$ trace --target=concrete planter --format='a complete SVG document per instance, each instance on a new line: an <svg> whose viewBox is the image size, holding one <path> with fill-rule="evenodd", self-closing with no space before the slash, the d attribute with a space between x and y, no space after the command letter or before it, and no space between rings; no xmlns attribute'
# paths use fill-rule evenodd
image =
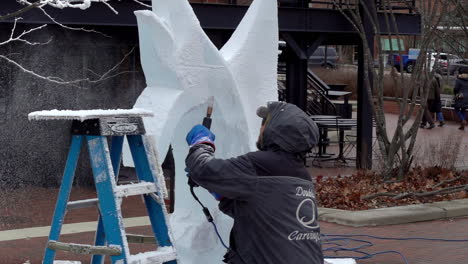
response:
<svg viewBox="0 0 468 264"><path fill-rule="evenodd" d="M468 199L461 199L459 200L445 201L425 204L421 204L383 208L358 211L352 211L328 208L319 208L319 220L343 225L356 227L367 226L376 226L408 223L459 217L468 216Z"/></svg>

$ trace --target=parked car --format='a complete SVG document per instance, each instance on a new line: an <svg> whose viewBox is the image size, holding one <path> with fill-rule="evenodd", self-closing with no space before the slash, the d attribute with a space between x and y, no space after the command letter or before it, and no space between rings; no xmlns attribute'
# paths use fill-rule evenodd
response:
<svg viewBox="0 0 468 264"><path fill-rule="evenodd" d="M440 74L447 75L445 74L453 75L461 69L464 68L468 68L468 59L450 59L452 60L444 61L442 60L436 64L436 72Z"/></svg>
<svg viewBox="0 0 468 264"><path fill-rule="evenodd" d="M461 59L457 56L452 54L432 52L427 54L427 59L430 72L435 67L436 72L440 74L446 74L450 72L449 68L452 64L456 65ZM403 54L401 57L399 54L393 54L393 65L391 60L392 56L389 56L389 60L388 63L393 66L400 72L401 66L405 72L412 73L417 60L419 53L419 49L411 49L408 55Z"/></svg>
<svg viewBox="0 0 468 264"><path fill-rule="evenodd" d="M402 54L400 57L400 54L390 54L388 57L388 64L396 68L397 71L400 71L402 69L408 73L412 73L413 72L416 61L419 54L419 49L410 49L408 54ZM392 60L393 57L393 62Z"/></svg>
<svg viewBox="0 0 468 264"><path fill-rule="evenodd" d="M415 60L410 59L408 55L403 55L401 56L397 54L393 54L393 56L391 56L388 57L388 64L393 66L396 70L400 72L402 68L405 72L412 73L414 68ZM392 62L392 57L393 57L393 61Z"/></svg>
<svg viewBox="0 0 468 264"><path fill-rule="evenodd" d="M327 47L325 50L325 46L321 46L316 49L314 53L309 57L308 64L312 66L319 66L327 68L336 68L339 60L339 57L335 48L333 47Z"/></svg>
<svg viewBox="0 0 468 264"><path fill-rule="evenodd" d="M460 71L460 69L467 69L468 71L468 59L463 59L461 60L455 61L455 62L449 65L449 73L450 75L454 75L456 73Z"/></svg>

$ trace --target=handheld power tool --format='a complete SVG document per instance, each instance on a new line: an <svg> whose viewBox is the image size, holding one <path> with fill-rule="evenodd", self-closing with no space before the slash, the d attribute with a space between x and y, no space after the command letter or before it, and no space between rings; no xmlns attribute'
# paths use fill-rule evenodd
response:
<svg viewBox="0 0 468 264"><path fill-rule="evenodd" d="M190 176L188 178L188 183L190 187L190 191L195 200L202 206L203 212L205 215L208 221L212 223L213 219L207 207L204 206L201 202L197 196L194 191L194 187L198 187L198 184L197 184L192 180ZM214 104L214 96L212 96L208 98L208 105L206 115L203 120L202 125L209 129L211 128L212 119L211 118L212 113Z"/></svg>
<svg viewBox="0 0 468 264"><path fill-rule="evenodd" d="M211 118L212 113L213 109L214 101L214 96L210 96L208 100L208 105L206 115L206 117L204 117L202 125L209 129L211 128L212 119Z"/></svg>
<svg viewBox="0 0 468 264"><path fill-rule="evenodd" d="M194 187L198 187L198 185L189 177L188 183L190 187L190 191L194 199L201 205L202 209L203 212L208 222L212 224L214 228L215 232L224 248L228 249L229 251L229 248L224 242L218 230L216 225L213 220L214 220L208 208L201 202L197 196L194 191ZM212 119L211 118L212 113L214 104L214 96L212 96L208 98L208 105L206 115L203 120L202 125L209 129L211 128Z"/></svg>

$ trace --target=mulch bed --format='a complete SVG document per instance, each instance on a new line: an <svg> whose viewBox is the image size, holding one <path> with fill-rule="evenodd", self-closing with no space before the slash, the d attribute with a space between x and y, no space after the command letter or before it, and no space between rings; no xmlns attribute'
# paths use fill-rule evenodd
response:
<svg viewBox="0 0 468 264"><path fill-rule="evenodd" d="M468 172L461 172L445 169L439 167L425 168L418 167L410 171L402 181L391 180L386 182L377 173L369 171L363 171L350 176L324 177L320 175L316 177L316 187L317 199L320 207L350 210L363 210L413 204L427 203L450 200L468 198Z"/></svg>

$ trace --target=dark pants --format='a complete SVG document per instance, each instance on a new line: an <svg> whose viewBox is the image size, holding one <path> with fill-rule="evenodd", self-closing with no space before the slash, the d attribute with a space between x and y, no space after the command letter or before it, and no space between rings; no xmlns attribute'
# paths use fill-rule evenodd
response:
<svg viewBox="0 0 468 264"><path fill-rule="evenodd" d="M428 101L424 110L424 112L421 125L426 125L426 123L430 123L428 124L433 125L434 123L432 116L433 116L430 110L431 107L434 102L432 101L434 100L428 100Z"/></svg>
<svg viewBox="0 0 468 264"><path fill-rule="evenodd" d="M460 119L461 121L465 121L466 119L466 108L462 107L457 107L456 106L455 111L457 115Z"/></svg>

